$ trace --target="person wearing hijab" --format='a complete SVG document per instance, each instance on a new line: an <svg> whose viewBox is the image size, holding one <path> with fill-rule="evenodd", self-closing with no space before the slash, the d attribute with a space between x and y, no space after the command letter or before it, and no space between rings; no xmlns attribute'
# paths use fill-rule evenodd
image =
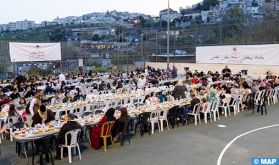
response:
<svg viewBox="0 0 279 165"><path fill-rule="evenodd" d="M211 88L210 87L209 95L207 95L206 99L209 103L213 103L213 102L217 101L217 95L216 97L217 93L217 84L213 84Z"/></svg>
<svg viewBox="0 0 279 165"><path fill-rule="evenodd" d="M117 119L114 117L115 109L113 108L109 108L102 119L99 121L97 126L92 128L91 131L90 135L91 143L91 147L95 149L100 149L101 147L100 138L101 134L102 126L105 122L111 121L115 121Z"/></svg>
<svg viewBox="0 0 279 165"><path fill-rule="evenodd" d="M119 139L117 138L116 138L119 134L123 132L124 134L126 130L124 130L128 127L129 119L130 121L130 116L128 115L127 108L125 107L121 107L119 111L121 112L121 116L117 119L113 127L112 134L112 135L115 139L116 142Z"/></svg>

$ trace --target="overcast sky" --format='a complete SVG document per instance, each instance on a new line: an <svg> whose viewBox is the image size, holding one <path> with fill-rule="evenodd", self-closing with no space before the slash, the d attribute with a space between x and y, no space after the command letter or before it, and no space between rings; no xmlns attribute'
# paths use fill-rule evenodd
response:
<svg viewBox="0 0 279 165"><path fill-rule="evenodd" d="M138 12L153 15L158 15L159 11L167 7L167 0L1 0L0 19L0 24L16 21L22 20L26 19L35 21L38 23L45 20L50 21L57 17L76 16L81 16L81 15L93 12L101 12L109 10L125 11L134 12ZM170 0L170 7L177 10L181 7L191 6L192 5L203 0Z"/></svg>

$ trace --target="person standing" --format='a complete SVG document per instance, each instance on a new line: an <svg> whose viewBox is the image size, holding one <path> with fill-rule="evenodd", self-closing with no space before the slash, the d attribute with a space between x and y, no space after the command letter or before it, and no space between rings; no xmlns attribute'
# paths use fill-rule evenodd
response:
<svg viewBox="0 0 279 165"><path fill-rule="evenodd" d="M230 77L231 73L231 71L228 67L227 64L224 69L222 71L223 77L226 78Z"/></svg>
<svg viewBox="0 0 279 165"><path fill-rule="evenodd" d="M35 95L32 99L30 103L29 110L30 114L33 116L35 112L37 112L40 108L40 107L42 104L43 91L41 90L37 90Z"/></svg>
<svg viewBox="0 0 279 165"><path fill-rule="evenodd" d="M146 83L146 79L142 74L141 77L138 79L137 86L139 89L143 89L145 87Z"/></svg>
<svg viewBox="0 0 279 165"><path fill-rule="evenodd" d="M173 91L173 97L176 99L186 98L186 94L185 93L187 89L186 88L186 87L181 80L179 80Z"/></svg>

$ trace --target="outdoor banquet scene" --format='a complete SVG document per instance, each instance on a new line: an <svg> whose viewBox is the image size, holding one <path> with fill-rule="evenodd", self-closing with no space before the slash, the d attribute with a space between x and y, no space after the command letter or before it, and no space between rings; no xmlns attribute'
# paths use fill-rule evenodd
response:
<svg viewBox="0 0 279 165"><path fill-rule="evenodd" d="M27 78L19 74L15 79L2 80L0 86L1 126L0 146L10 143L14 144L14 155L24 164L42 164L49 163L54 164L66 159L70 163L77 162L84 157L80 145L93 149L85 152L101 152L93 150L102 150L109 153L111 149L120 150L128 145L133 145L133 139L140 136L142 140L147 137L151 138L156 134L162 134L166 131L171 131L183 127L196 126L229 119L247 111L251 115L268 115L270 107L278 103L279 77L269 72L262 76L251 76L241 73L234 74L228 66L224 64L221 72L206 72L184 68L181 75L174 64L170 69L160 69L149 66L126 73L122 72L99 73L90 71L74 73L60 72L57 76L53 75L46 77L33 77ZM7 151L4 147L0 147L2 155Z"/></svg>

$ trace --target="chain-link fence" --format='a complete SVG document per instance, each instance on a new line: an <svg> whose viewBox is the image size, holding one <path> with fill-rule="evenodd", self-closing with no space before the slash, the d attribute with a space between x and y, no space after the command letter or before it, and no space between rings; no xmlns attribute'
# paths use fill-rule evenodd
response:
<svg viewBox="0 0 279 165"><path fill-rule="evenodd" d="M61 42L62 60L53 62L41 62L11 63L9 55L9 42L43 42L34 40L0 40L0 69L1 73L10 71L16 73L26 72L31 69L41 67L39 68L54 70L61 70L71 72L81 69L86 70L115 70L130 71L137 68L141 68L145 66L146 61L159 62L167 62L167 33L166 28L151 28L133 27L135 28L123 30L120 34L107 37L104 39L100 38L99 42L89 40L65 41ZM194 24L188 27L171 27L169 35L169 52L170 62L195 62L195 52L197 46L248 44L264 44L279 43L279 35L278 31L279 23L279 19L275 18L267 20L250 21L246 21L244 17L239 20L235 20L231 24L229 21L226 23L199 25ZM82 59L82 68L80 63Z"/></svg>

